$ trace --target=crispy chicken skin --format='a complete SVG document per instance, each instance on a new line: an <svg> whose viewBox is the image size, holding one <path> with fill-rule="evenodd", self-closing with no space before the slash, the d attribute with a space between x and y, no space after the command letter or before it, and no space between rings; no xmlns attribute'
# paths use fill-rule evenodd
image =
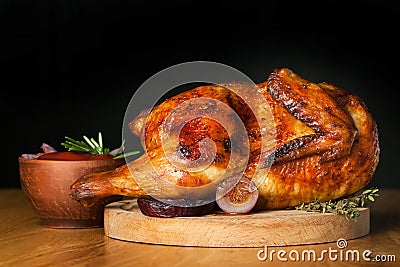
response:
<svg viewBox="0 0 400 267"><path fill-rule="evenodd" d="M287 208L317 199L324 201L335 199L352 194L366 186L372 178L379 161L379 149L377 125L364 103L360 98L334 85L326 83L313 83L302 78L287 68L282 68L271 73L267 81L257 85L257 89L265 98L273 117L269 123L274 133L261 132L255 116L262 118L267 109L260 106L255 115L246 105L251 99L251 94L246 95L245 84L239 83L232 83L227 87L240 89L243 94L239 97L222 85L201 86L177 95L165 101L151 110L142 112L129 124L132 132L141 138L142 143L147 153L133 161L112 171L89 174L78 179L71 187L71 196L86 205L107 196L116 195L143 197L148 195L154 179L167 181L172 184L187 187L198 187L213 182L228 165L230 156L233 152L229 144L229 131L235 132L235 124L221 125L214 120L202 117L191 120L183 125L185 115L169 122L170 130L179 129L176 151L181 158L198 162L202 155L201 142L208 138L214 142L216 153L207 169L201 172L193 172L184 168L178 168L179 164L172 164L163 151L161 136L166 135L161 125L175 108L188 100L203 97L215 99L229 106L231 110L217 105L214 113L221 113L229 117L233 111L240 117L247 131L247 136L234 136L232 140L248 137L250 154L245 170L245 175L256 181L262 181L259 185L259 199L256 206L258 210ZM261 153L262 141L261 135L275 134L275 143ZM274 162L270 168L263 168L262 164L270 157L274 152ZM184 110L186 114L191 114L190 105ZM144 191L143 184L149 183ZM179 157L175 160L179 163ZM157 169L155 173L153 166Z"/></svg>

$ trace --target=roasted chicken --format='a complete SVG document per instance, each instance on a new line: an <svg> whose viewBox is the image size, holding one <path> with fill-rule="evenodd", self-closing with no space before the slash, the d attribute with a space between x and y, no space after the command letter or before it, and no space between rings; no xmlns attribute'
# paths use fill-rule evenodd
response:
<svg viewBox="0 0 400 267"><path fill-rule="evenodd" d="M231 168L227 175L234 175L236 170L244 170L243 174L257 183L259 194L256 210L279 209L294 206L317 199L324 201L336 199L352 194L366 186L373 176L379 160L379 146L377 125L363 101L356 96L334 85L327 83L313 83L302 78L286 67L272 72L266 82L258 84L256 90L264 96L266 105L254 103L258 108L255 112L249 106L253 95L245 89L251 86L241 82L225 84L201 86L179 94L163 102L149 111L142 111L130 124L131 132L140 137L146 153L140 157L112 171L90 174L80 178L71 187L71 196L86 205L98 199L113 195L143 197L154 194L163 194L167 197L181 197L175 188L201 188L216 181L227 168L233 154L239 154L248 147L248 161L235 161L238 166ZM206 115L212 114L233 117L235 112L245 127L246 135L238 133L235 128L238 124L229 122L224 125L206 116L190 117L197 105L184 105L185 101L197 98L217 99ZM262 118L269 127L260 127L258 118ZM233 148L232 142L249 144ZM272 143L268 137L266 144L262 140L269 136L274 136ZM160 181L171 187L159 188ZM181 110L178 116L173 116L178 106ZM273 115L269 120L268 112ZM234 91L241 92L240 97Z"/></svg>

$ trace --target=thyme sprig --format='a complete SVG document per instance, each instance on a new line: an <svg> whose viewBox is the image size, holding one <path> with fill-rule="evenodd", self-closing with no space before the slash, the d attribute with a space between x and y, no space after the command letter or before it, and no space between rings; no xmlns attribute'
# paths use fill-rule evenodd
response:
<svg viewBox="0 0 400 267"><path fill-rule="evenodd" d="M98 141L93 138L89 138L83 134L84 141L78 141L70 137L65 136L66 141L60 144L63 146L69 151L82 152L98 155L109 155L107 154L113 155L115 159L131 156L139 153L139 151L132 151L127 153L123 153L124 149L124 139L119 149L112 150L111 152L109 148L105 148L103 144L103 140L101 132L98 133Z"/></svg>
<svg viewBox="0 0 400 267"><path fill-rule="evenodd" d="M379 189L373 186L372 188L365 190L361 193L357 195L353 195L349 197L336 200L325 201L315 200L309 203L304 203L294 208L297 210L302 210L310 212L333 213L343 215L347 218L345 219L356 221L360 214L357 208L366 206L367 201L374 202L376 197L380 195L378 193Z"/></svg>

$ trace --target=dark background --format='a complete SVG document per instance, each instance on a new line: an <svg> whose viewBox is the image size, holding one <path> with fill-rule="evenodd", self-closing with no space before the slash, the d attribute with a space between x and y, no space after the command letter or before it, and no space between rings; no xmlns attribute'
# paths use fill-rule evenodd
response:
<svg viewBox="0 0 400 267"><path fill-rule="evenodd" d="M19 187L18 156L23 153L38 153L43 141L60 150L65 135L80 139L83 134L94 136L100 131L109 147L119 147L121 140L121 130L125 110L136 89L148 78L167 67L183 62L201 60L214 61L229 65L245 73L257 83L265 80L274 68L288 67L307 79L317 82L326 81L336 84L358 95L363 99L378 122L381 146L381 160L372 183L381 187L400 187L397 158L399 146L396 134L398 126L397 84L398 43L395 39L398 31L399 8L391 5L389 1L297 1L292 3L287 1L270 1L263 5L250 1L79 1L65 0L9 1L4 0L0 2L1 47L0 54L3 67L1 82L2 146L2 164L1 187Z"/></svg>

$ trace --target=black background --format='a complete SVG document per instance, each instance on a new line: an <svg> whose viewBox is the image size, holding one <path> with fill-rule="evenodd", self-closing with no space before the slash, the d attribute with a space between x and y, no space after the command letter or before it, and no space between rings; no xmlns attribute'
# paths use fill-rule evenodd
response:
<svg viewBox="0 0 400 267"><path fill-rule="evenodd" d="M125 110L136 89L148 78L167 67L188 61L207 60L229 65L245 73L257 83L265 80L274 68L288 67L307 79L317 82L326 81L336 84L360 96L366 103L378 123L381 143L381 160L372 183L381 187L400 187L397 165L398 140L396 135L399 118L396 95L398 90L397 64L399 59L397 36L398 30L399 8L384 1L269 1L263 4L250 1L77 1L66 0L8 1L2 0L0 4L2 78L0 82L1 92L2 136L1 140L3 173L0 178L0 187L19 187L17 156L23 153L37 153L43 141L60 150L64 149L60 145L66 135L79 139L84 134L94 137L100 130L109 147L119 147L121 140L121 130Z"/></svg>

